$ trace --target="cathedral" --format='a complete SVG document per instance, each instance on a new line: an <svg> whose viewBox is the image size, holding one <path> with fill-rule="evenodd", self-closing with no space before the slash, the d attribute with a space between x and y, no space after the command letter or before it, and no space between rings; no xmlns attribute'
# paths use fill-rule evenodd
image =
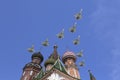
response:
<svg viewBox="0 0 120 80"><path fill-rule="evenodd" d="M76 57L75 53L71 51L66 51L63 55L61 59L57 51L57 47L56 44L53 48L53 52L52 53L44 63L44 69L42 65L41 67L41 63L42 63L44 58L42 54L43 53L38 52L34 52L31 57L31 62L28 63L24 66L22 75L20 80L80 80L81 78L80 79L80 74L77 67L76 62L77 57Z"/></svg>
<svg viewBox="0 0 120 80"><path fill-rule="evenodd" d="M81 80L80 74L78 68L77 63L76 65L77 56L81 57L82 55L80 51L80 54L76 56L76 54L72 51L66 51L63 55L62 57L58 54L57 49L58 48L57 45L54 45L52 55L51 53L47 60L45 60L44 65L45 66L41 66L42 61L43 63L44 58L41 52L34 52L34 48L32 45L32 48L29 48L29 52L33 52L32 56L31 57L31 62L28 63L24 66L21 78L20 80ZM64 28L58 35L57 33L57 37L61 39L64 37ZM76 31L76 23L68 30L73 33ZM76 14L75 16L76 20L82 19L81 18L82 11L81 9L80 13ZM79 44L80 36L77 37L79 38L76 38L73 42L74 46L75 45ZM90 71L90 70L88 71L90 75L90 80L96 80L95 78ZM43 46L47 46L49 45L48 43L48 39L42 43ZM79 65L82 66L83 66L83 62L82 64Z"/></svg>

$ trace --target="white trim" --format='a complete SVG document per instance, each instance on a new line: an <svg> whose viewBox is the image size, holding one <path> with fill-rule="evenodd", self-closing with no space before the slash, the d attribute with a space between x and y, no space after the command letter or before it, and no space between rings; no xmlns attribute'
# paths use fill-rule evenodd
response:
<svg viewBox="0 0 120 80"><path fill-rule="evenodd" d="M74 77L78 78L77 77L76 70L74 68Z"/></svg>
<svg viewBox="0 0 120 80"><path fill-rule="evenodd" d="M23 77L25 74L25 70L23 73Z"/></svg>
<svg viewBox="0 0 120 80"><path fill-rule="evenodd" d="M33 71L30 71L30 75L34 74L33 73Z"/></svg>
<svg viewBox="0 0 120 80"><path fill-rule="evenodd" d="M27 80L27 76L25 76L24 80Z"/></svg>

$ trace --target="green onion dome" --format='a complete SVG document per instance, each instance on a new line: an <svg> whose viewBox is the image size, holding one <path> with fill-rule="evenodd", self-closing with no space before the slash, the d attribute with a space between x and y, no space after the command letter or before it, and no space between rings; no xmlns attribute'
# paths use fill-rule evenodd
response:
<svg viewBox="0 0 120 80"><path fill-rule="evenodd" d="M56 62L55 61L53 58L49 58L49 59L45 61L44 65L45 67L49 64L53 64L52 65Z"/></svg>

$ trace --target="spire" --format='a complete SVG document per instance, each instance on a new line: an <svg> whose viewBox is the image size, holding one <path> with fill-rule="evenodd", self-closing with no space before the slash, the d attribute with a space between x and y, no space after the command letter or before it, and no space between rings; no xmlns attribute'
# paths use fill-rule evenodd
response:
<svg viewBox="0 0 120 80"><path fill-rule="evenodd" d="M53 49L54 47L54 50L52 54L51 54L49 58L52 58L56 60L60 57L59 56L57 52L57 50L58 46L56 45L54 45Z"/></svg>
<svg viewBox="0 0 120 80"><path fill-rule="evenodd" d="M55 46L52 48L54 48L53 52L45 62L44 64L46 68L46 70L50 70L46 67L48 66L50 67L49 68L53 66L55 62L59 57L58 53L57 52L57 45L53 45ZM49 64L50 64L51 65L49 65Z"/></svg>
<svg viewBox="0 0 120 80"><path fill-rule="evenodd" d="M96 79L93 74L92 74L90 70L88 70L90 76L90 80L96 80Z"/></svg>

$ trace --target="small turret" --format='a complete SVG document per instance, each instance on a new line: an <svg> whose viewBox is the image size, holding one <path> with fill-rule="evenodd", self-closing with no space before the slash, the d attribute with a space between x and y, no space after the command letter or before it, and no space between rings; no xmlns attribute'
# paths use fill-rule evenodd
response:
<svg viewBox="0 0 120 80"><path fill-rule="evenodd" d="M51 69L55 62L59 57L58 53L57 52L57 46L55 44L53 53L49 56L48 60L46 60L44 64L45 66L46 71L49 71Z"/></svg>
<svg viewBox="0 0 120 80"><path fill-rule="evenodd" d="M73 52L69 51L68 51L66 52L65 52L62 58L63 63L65 64L65 68L66 68L68 74L73 77L80 79L80 77L78 69L75 62L76 62L76 56Z"/></svg>
<svg viewBox="0 0 120 80"><path fill-rule="evenodd" d="M43 57L41 53L39 52L34 53L31 57L32 60L29 64L28 62L23 69L23 73L21 79L22 80L32 80L35 75L37 75L42 68L40 64L42 63L43 59Z"/></svg>

